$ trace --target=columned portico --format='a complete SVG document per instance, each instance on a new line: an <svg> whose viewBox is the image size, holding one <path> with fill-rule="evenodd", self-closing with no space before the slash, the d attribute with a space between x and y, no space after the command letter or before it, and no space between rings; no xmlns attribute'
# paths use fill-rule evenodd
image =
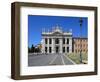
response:
<svg viewBox="0 0 100 82"><path fill-rule="evenodd" d="M41 48L42 52L43 53L71 53L72 51L72 32L68 31L70 32L64 32L60 29L61 28L57 26L55 29L50 32L45 32L47 31L42 32L42 44L41 42L42 46L42 50Z"/></svg>

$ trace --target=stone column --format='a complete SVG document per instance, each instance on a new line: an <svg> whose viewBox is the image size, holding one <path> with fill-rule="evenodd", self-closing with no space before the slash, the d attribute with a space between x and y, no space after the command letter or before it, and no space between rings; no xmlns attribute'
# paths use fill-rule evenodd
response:
<svg viewBox="0 0 100 82"><path fill-rule="evenodd" d="M60 43L60 53L62 53L62 38L58 39L61 41L59 41Z"/></svg>
<svg viewBox="0 0 100 82"><path fill-rule="evenodd" d="M42 47L41 52L44 53L45 53L45 38L42 38Z"/></svg>
<svg viewBox="0 0 100 82"><path fill-rule="evenodd" d="M70 37L69 40L69 53L72 53L72 37Z"/></svg>
<svg viewBox="0 0 100 82"><path fill-rule="evenodd" d="M55 42L53 37L52 40L52 53L55 53Z"/></svg>

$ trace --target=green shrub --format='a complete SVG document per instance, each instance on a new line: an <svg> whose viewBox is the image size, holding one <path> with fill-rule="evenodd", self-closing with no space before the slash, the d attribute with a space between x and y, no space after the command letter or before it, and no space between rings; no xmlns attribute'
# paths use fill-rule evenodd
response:
<svg viewBox="0 0 100 82"><path fill-rule="evenodd" d="M66 54L67 56L77 64L80 64L80 54L78 53L69 53L71 54ZM87 61L88 59L88 55L86 53L82 53L82 60Z"/></svg>

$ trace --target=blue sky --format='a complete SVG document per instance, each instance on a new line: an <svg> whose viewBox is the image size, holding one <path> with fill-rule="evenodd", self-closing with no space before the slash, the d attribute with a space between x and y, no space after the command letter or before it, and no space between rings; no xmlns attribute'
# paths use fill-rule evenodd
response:
<svg viewBox="0 0 100 82"><path fill-rule="evenodd" d="M67 16L69 17L65 16L44 16L32 15L28 15L28 45L30 48L32 44L36 45L40 43L41 41L41 33L43 28L48 29L52 29L53 26L60 25L58 26L62 27L62 30L67 31L71 29L72 29L73 35L73 37L79 37L80 29L80 25L79 21L80 17L71 17ZM82 35L83 37L87 37L88 32L87 28L88 29L87 25L88 27L88 18L86 17L82 17L83 22L82 27Z"/></svg>

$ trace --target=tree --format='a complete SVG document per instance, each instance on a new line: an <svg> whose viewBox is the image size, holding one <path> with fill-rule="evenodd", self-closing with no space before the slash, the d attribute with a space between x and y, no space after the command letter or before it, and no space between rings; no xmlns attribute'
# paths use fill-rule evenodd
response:
<svg viewBox="0 0 100 82"><path fill-rule="evenodd" d="M41 51L42 50L38 47L35 47L32 43L31 47L32 48L28 47L28 52L31 53L40 53Z"/></svg>
<svg viewBox="0 0 100 82"><path fill-rule="evenodd" d="M28 51L30 54L31 50L28 46Z"/></svg>
<svg viewBox="0 0 100 82"><path fill-rule="evenodd" d="M31 52L35 52L35 48L33 44L32 44L31 48Z"/></svg>

